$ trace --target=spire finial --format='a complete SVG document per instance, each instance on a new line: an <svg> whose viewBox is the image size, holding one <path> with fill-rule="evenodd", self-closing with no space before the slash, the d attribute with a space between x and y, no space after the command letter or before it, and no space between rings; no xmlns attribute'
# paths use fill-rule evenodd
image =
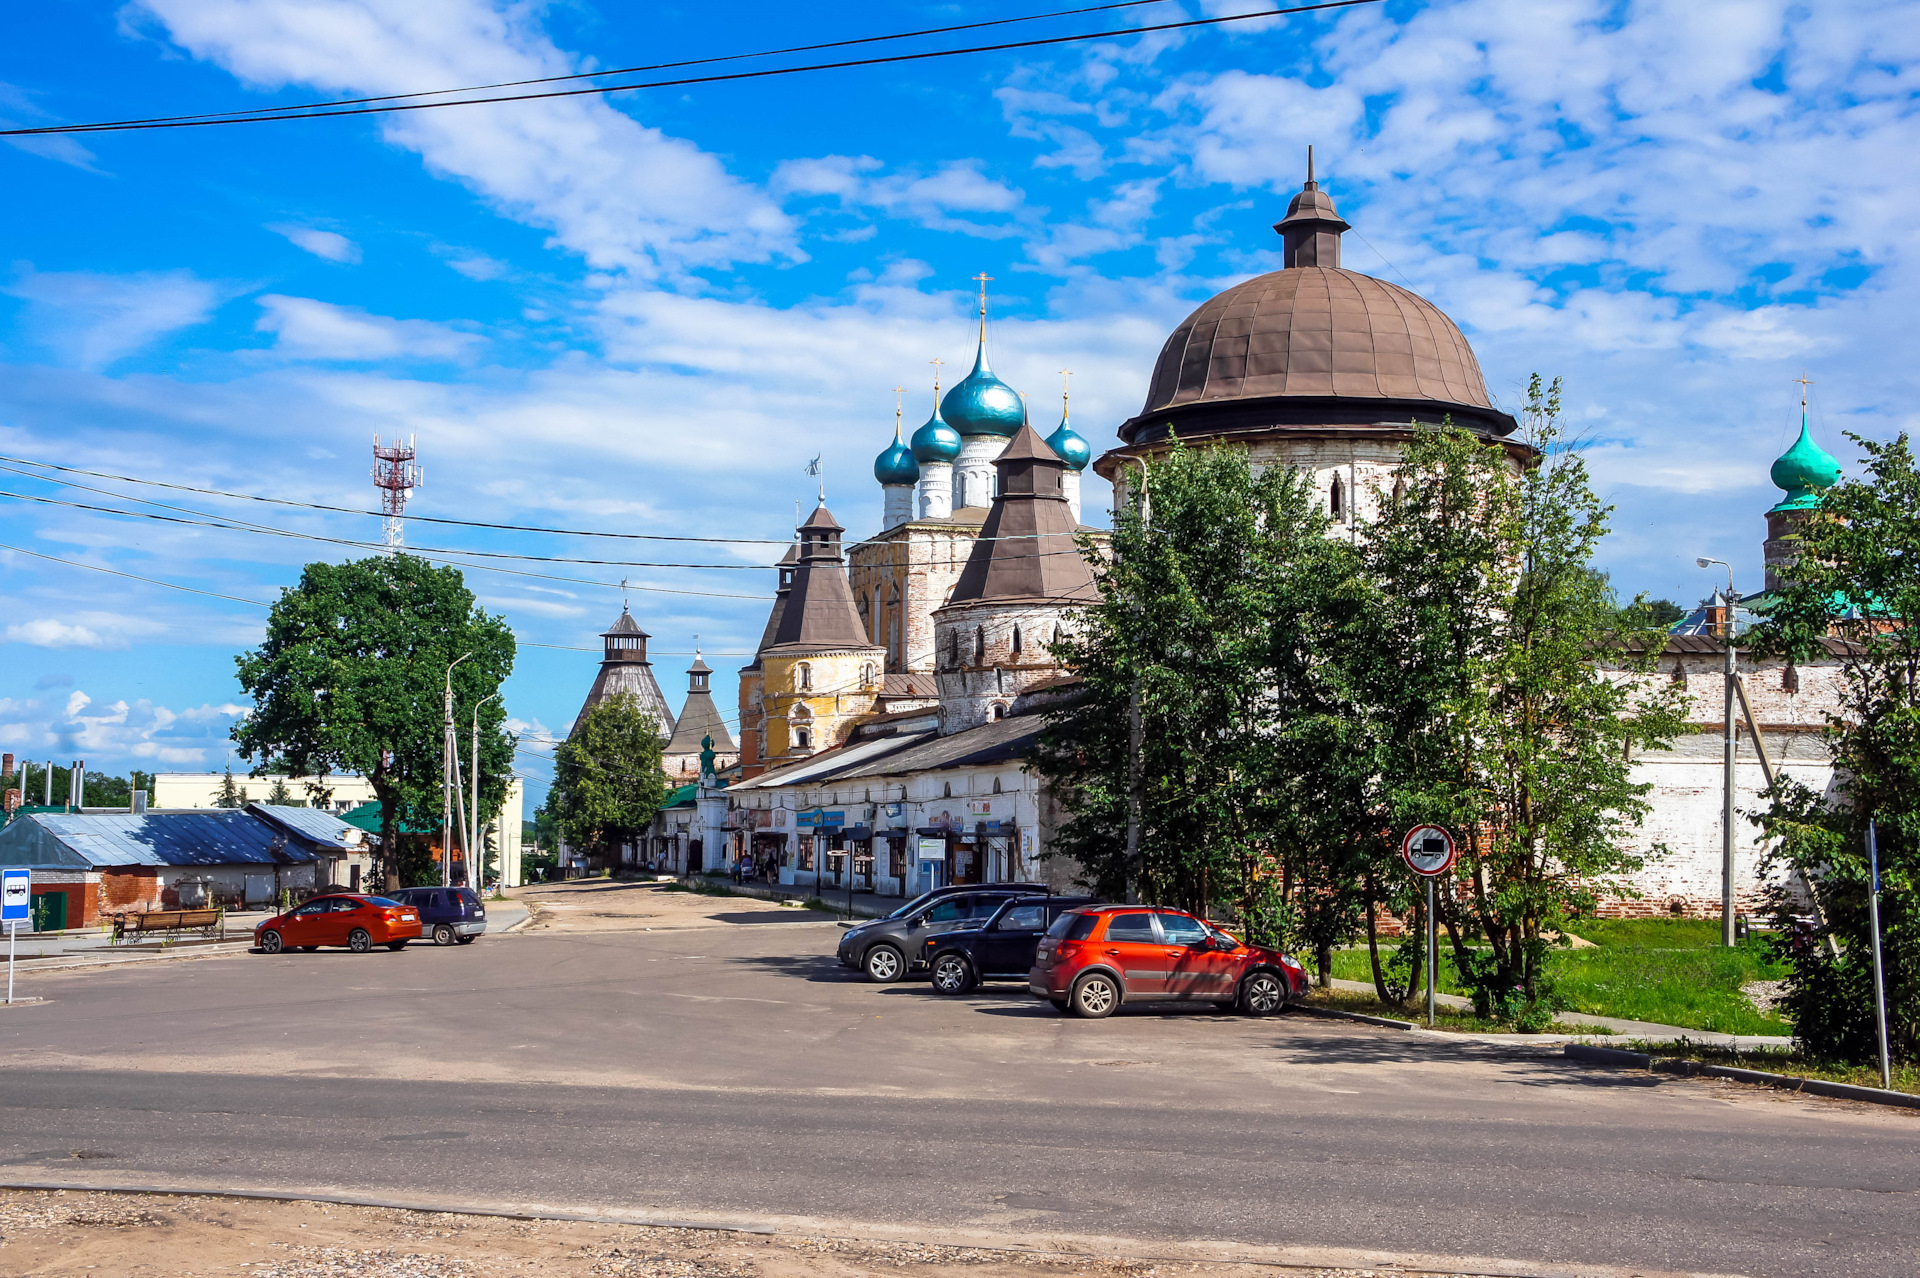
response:
<svg viewBox="0 0 1920 1278"><path fill-rule="evenodd" d="M993 280L983 272L972 277L979 285L979 332L980 342L984 347L987 308L986 293L986 284Z"/></svg>
<svg viewBox="0 0 1920 1278"><path fill-rule="evenodd" d="M1060 373L1063 377L1063 412L1062 421L1064 425L1069 419L1070 381L1072 370L1062 369Z"/></svg>
<svg viewBox="0 0 1920 1278"><path fill-rule="evenodd" d="M928 361L934 368L934 404L937 412L939 402L940 381L939 368L944 364L944 360L936 358Z"/></svg>
<svg viewBox="0 0 1920 1278"><path fill-rule="evenodd" d="M1313 145L1308 143L1307 152L1307 166L1308 170L1306 184L1307 188L1311 189L1316 185L1314 164Z"/></svg>
<svg viewBox="0 0 1920 1278"><path fill-rule="evenodd" d="M896 394L896 443L901 442L902 434L902 421L904 388L897 387L893 389Z"/></svg>
<svg viewBox="0 0 1920 1278"><path fill-rule="evenodd" d="M1802 377L1793 380L1802 385L1801 403L1802 413L1804 422L1807 414L1808 402L1807 388L1812 384L1814 380L1807 378L1803 369Z"/></svg>
<svg viewBox="0 0 1920 1278"><path fill-rule="evenodd" d="M623 576L620 585L622 591L623 615L627 615L629 611L628 594L628 579Z"/></svg>

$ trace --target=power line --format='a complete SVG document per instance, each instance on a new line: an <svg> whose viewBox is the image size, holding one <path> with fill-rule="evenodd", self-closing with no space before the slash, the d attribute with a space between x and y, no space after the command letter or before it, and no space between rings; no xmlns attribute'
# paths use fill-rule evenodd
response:
<svg viewBox="0 0 1920 1278"><path fill-rule="evenodd" d="M173 124L188 121L215 121L234 116L308 111L431 96L478 92L540 84L559 83L753 59L901 40L1136 7L1168 0L1121 0L1117 2L1038 14L745 53L605 69L598 71L532 78L449 89L409 92L223 112L207 112L176 116L141 118L101 122L101 127Z"/></svg>
<svg viewBox="0 0 1920 1278"><path fill-rule="evenodd" d="M321 512L384 518L383 512L195 486L70 466L0 454L0 462L119 482ZM792 546L793 538L732 538L594 531L407 514L406 521L501 531L612 539L731 545ZM0 471L173 510L188 509L78 484L71 484L1 464ZM991 538L975 537L974 541L1033 540L1042 534L1019 534ZM730 565L726 567L771 568L772 564ZM234 517L209 515L203 511L189 512L247 523ZM857 545L878 540L872 537L853 544Z"/></svg>
<svg viewBox="0 0 1920 1278"><path fill-rule="evenodd" d="M264 109L253 112L121 122L107 122L0 130L0 137L138 131L380 114L462 106L611 94L616 92L728 82L1079 43L1351 7L1383 0L1328 0L1324 3L1132 27L1117 31L1088 32L995 44L703 76L431 102L404 102L293 112Z"/></svg>
<svg viewBox="0 0 1920 1278"><path fill-rule="evenodd" d="M383 512L200 487L94 470L72 467L0 454L0 461L114 481L317 511L384 518ZM792 539L720 538L594 531L488 522L409 514L405 518L409 521L495 530L616 539L703 543L788 545Z"/></svg>
<svg viewBox="0 0 1920 1278"><path fill-rule="evenodd" d="M175 590L264 608L272 606L262 601L243 598L200 589L91 564L57 557L15 546L0 544L0 550L5 550L68 566L76 567Z"/></svg>

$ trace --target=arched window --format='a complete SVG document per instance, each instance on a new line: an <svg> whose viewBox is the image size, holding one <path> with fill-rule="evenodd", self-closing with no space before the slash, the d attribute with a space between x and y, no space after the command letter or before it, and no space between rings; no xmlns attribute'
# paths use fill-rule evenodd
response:
<svg viewBox="0 0 1920 1278"><path fill-rule="evenodd" d="M1329 513L1335 521L1344 521L1344 494L1342 480L1337 473L1333 478L1329 492Z"/></svg>
<svg viewBox="0 0 1920 1278"><path fill-rule="evenodd" d="M999 703L994 703L992 707L992 716L993 720L998 721L1005 718L1007 708L1005 704ZM995 792L999 792L999 783L996 778L995 785Z"/></svg>
<svg viewBox="0 0 1920 1278"><path fill-rule="evenodd" d="M977 626L974 639L974 665L980 666L985 664L986 644L984 626Z"/></svg>
<svg viewBox="0 0 1920 1278"><path fill-rule="evenodd" d="M875 681L876 669L873 663L869 662L863 664L861 671L861 681L863 685L870 685Z"/></svg>
<svg viewBox="0 0 1920 1278"><path fill-rule="evenodd" d="M1392 493L1392 500L1397 505L1403 501L1406 493L1406 487L1403 479L1396 477Z"/></svg>
<svg viewBox="0 0 1920 1278"><path fill-rule="evenodd" d="M795 668L795 688L801 690L808 690L812 688L811 665L807 662L799 662Z"/></svg>
<svg viewBox="0 0 1920 1278"><path fill-rule="evenodd" d="M1797 665L1789 664L1782 669L1782 691L1791 694L1797 694L1800 689L1800 680Z"/></svg>
<svg viewBox="0 0 1920 1278"><path fill-rule="evenodd" d="M943 798L952 799L952 789L951 782L948 781L943 784Z"/></svg>
<svg viewBox="0 0 1920 1278"><path fill-rule="evenodd" d="M1011 652L1016 656L1021 655L1023 644L1022 628L1017 624L1012 628L1011 641Z"/></svg>
<svg viewBox="0 0 1920 1278"><path fill-rule="evenodd" d="M1056 622L1053 633L1052 643L1057 646L1062 640L1064 636L1063 628Z"/></svg>
<svg viewBox="0 0 1920 1278"><path fill-rule="evenodd" d="M958 668L961 664L961 639L959 633L957 630L950 632L949 655L949 667Z"/></svg>
<svg viewBox="0 0 1920 1278"><path fill-rule="evenodd" d="M812 744L810 727L796 727L794 731L794 744L796 749L803 750L810 750Z"/></svg>
<svg viewBox="0 0 1920 1278"><path fill-rule="evenodd" d="M998 794L1003 792L1001 777L995 776L993 783L992 792Z"/></svg>

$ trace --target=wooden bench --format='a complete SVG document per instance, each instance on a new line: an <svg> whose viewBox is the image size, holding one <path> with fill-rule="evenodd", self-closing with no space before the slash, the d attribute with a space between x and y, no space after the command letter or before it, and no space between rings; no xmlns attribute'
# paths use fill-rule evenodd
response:
<svg viewBox="0 0 1920 1278"><path fill-rule="evenodd" d="M175 934L188 931L195 931L212 936L218 929L223 936L224 911L219 909L197 909L191 910L157 911L137 913L119 913L114 916L113 936L116 941L128 935L142 935L152 933Z"/></svg>

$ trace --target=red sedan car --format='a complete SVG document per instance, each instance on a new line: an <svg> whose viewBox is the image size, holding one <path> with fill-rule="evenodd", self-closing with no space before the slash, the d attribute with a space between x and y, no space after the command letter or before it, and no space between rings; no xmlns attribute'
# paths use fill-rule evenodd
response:
<svg viewBox="0 0 1920 1278"><path fill-rule="evenodd" d="M1088 1018L1107 1017L1123 1003L1199 999L1237 1008L1255 1017L1276 1012L1307 991L1307 977L1299 962L1279 951L1248 945L1202 920L1179 910L1136 906L1096 906L1062 914L1039 944L1029 978L1030 992L1053 1003L1057 1010Z"/></svg>
<svg viewBox="0 0 1920 1278"><path fill-rule="evenodd" d="M277 954L288 948L311 951L323 946L341 946L362 954L379 944L397 952L423 933L415 907L384 897L355 894L339 894L316 897L289 911L261 922L256 928L256 948L264 954Z"/></svg>

